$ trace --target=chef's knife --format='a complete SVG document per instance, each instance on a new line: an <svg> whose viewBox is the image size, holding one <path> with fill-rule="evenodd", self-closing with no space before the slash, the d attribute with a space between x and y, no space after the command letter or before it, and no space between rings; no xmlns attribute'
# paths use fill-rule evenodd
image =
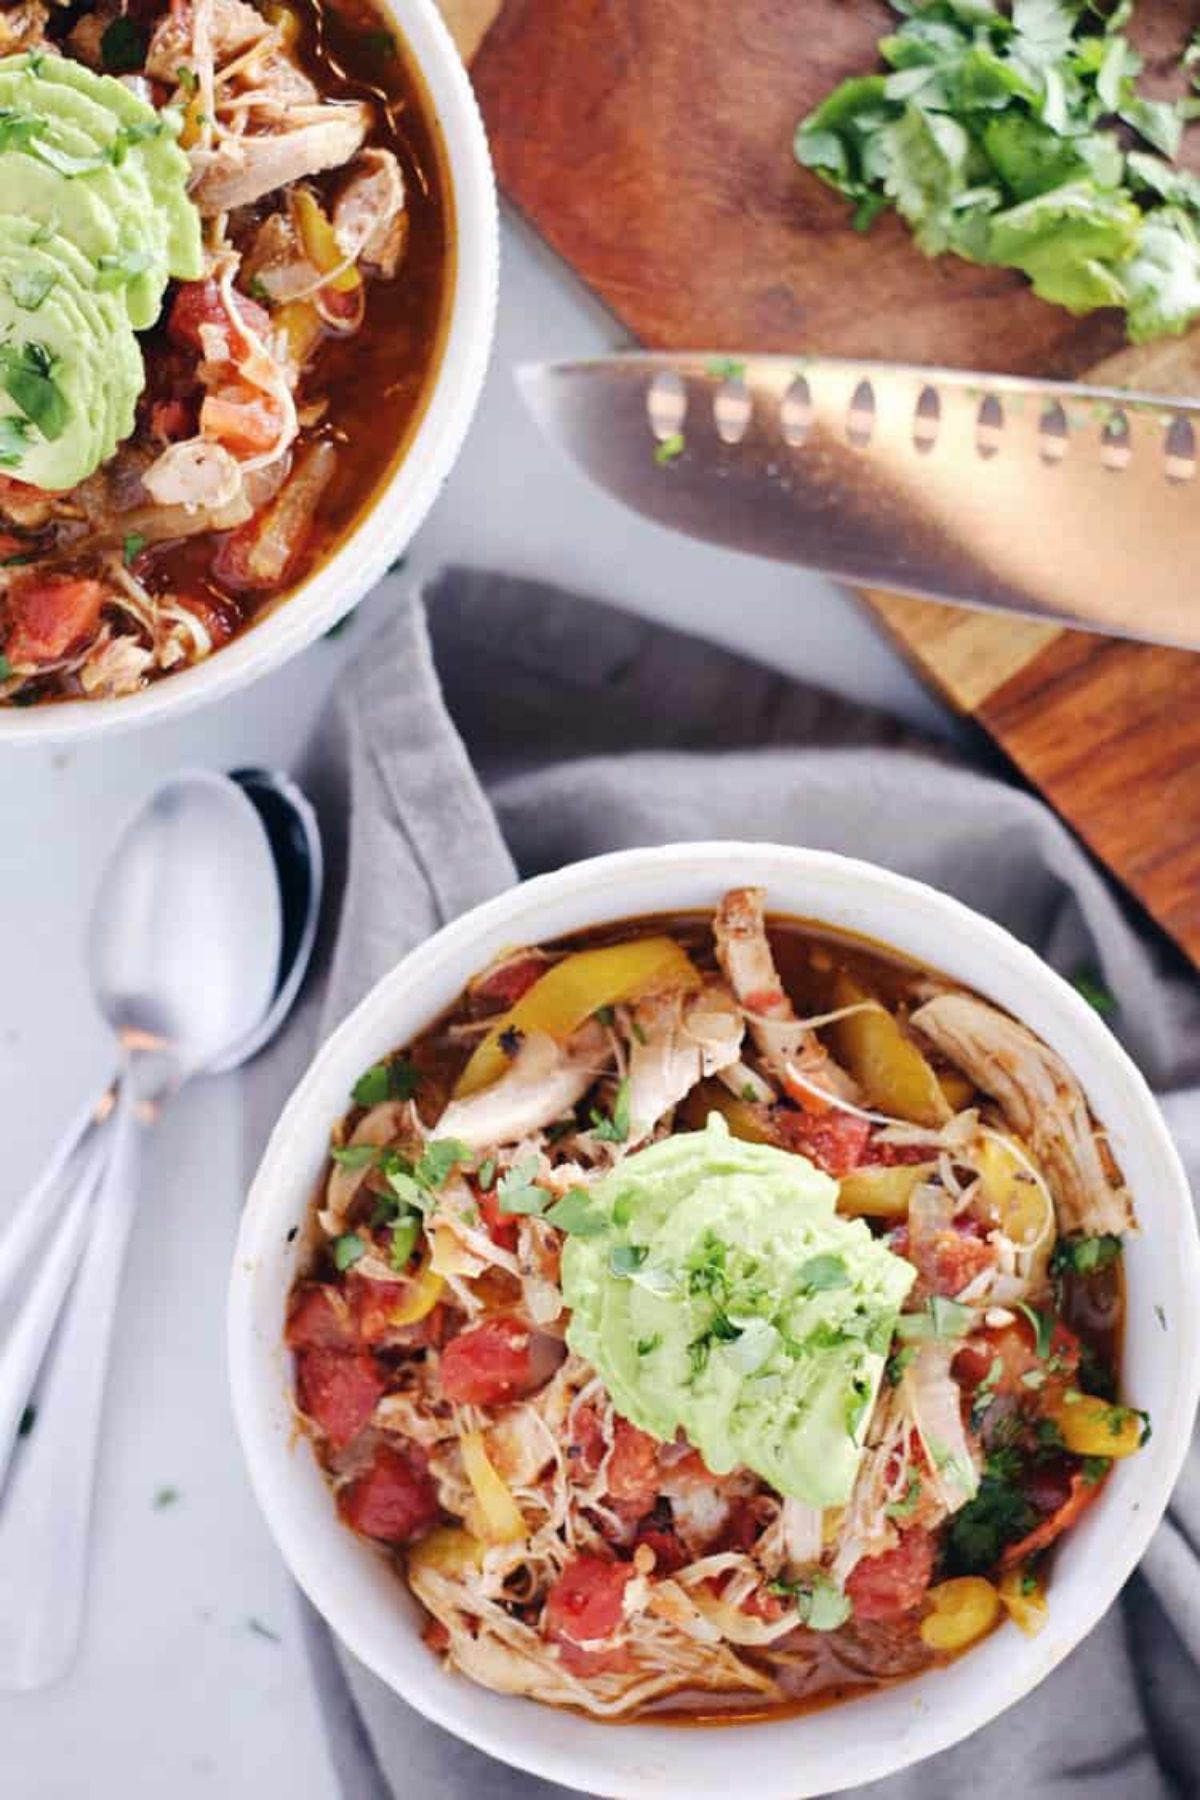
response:
<svg viewBox="0 0 1200 1800"><path fill-rule="evenodd" d="M521 390L544 431L601 486L640 514L697 538L818 569L863 586L1012 612L1099 631L1190 648L1200 647L1200 488L1197 476L1200 404L1106 388L820 357L632 354L520 369Z"/></svg>

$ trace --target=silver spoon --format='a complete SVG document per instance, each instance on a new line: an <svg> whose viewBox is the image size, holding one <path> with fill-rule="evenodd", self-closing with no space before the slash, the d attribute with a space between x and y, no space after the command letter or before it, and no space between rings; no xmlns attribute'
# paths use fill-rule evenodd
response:
<svg viewBox="0 0 1200 1800"><path fill-rule="evenodd" d="M92 917L89 957L96 1000L116 1032L123 1059L111 1116L67 1161L67 1173L99 1187L90 1207L75 1196L62 1215L75 1228L82 1209L90 1235L63 1322L41 1379L36 1430L15 1464L0 1507L0 1686L29 1690L54 1679L70 1665L80 1634L91 1498L109 1340L126 1244L134 1213L141 1131L189 1076L256 1048L282 988L299 985L281 966L283 923L281 876L253 800L227 777L200 772L168 782L127 830L101 884ZM308 899L314 913L320 885L319 852ZM0 1413L4 1412L7 1348L0 1360ZM311 928L299 936L311 948Z"/></svg>

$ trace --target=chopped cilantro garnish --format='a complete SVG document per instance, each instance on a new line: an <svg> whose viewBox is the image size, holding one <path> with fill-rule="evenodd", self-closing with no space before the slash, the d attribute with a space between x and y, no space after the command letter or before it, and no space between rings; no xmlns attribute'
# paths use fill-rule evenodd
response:
<svg viewBox="0 0 1200 1800"><path fill-rule="evenodd" d="M29 425L25 419L9 415L0 417L0 468L20 468L29 442Z"/></svg>
<svg viewBox="0 0 1200 1800"><path fill-rule="evenodd" d="M1098 1456L1087 1456L1082 1459L1080 1472L1085 1483L1089 1486L1095 1486L1105 1477L1112 1465L1112 1460L1106 1457Z"/></svg>
<svg viewBox="0 0 1200 1800"><path fill-rule="evenodd" d="M398 1272L402 1272L410 1260L422 1229L420 1213L408 1212L398 1219L393 1227L388 1255L391 1267Z"/></svg>
<svg viewBox="0 0 1200 1800"><path fill-rule="evenodd" d="M641 1268L649 1253L646 1247L632 1244L618 1244L612 1247L609 1256L609 1267L613 1275L620 1277L628 1277Z"/></svg>
<svg viewBox="0 0 1200 1800"><path fill-rule="evenodd" d="M851 1603L841 1587L825 1572L818 1570L795 1581L777 1580L770 1583L769 1592L794 1598L800 1622L812 1631L823 1632L836 1630L851 1616Z"/></svg>
<svg viewBox="0 0 1200 1800"><path fill-rule="evenodd" d="M419 1077L413 1066L400 1058L375 1065L364 1073L355 1084L351 1095L356 1105L370 1107L390 1100L405 1101L413 1098L419 1083Z"/></svg>
<svg viewBox="0 0 1200 1800"><path fill-rule="evenodd" d="M538 1168L536 1161L531 1160L514 1165L498 1181L496 1190L500 1209L503 1213L519 1215L541 1215L550 1203L550 1194L534 1181Z"/></svg>
<svg viewBox="0 0 1200 1800"><path fill-rule="evenodd" d="M580 1187L573 1187L563 1197L546 1211L545 1217L554 1227L565 1234L584 1237L597 1235L606 1228L606 1220L602 1211L597 1209L588 1190Z"/></svg>
<svg viewBox="0 0 1200 1800"><path fill-rule="evenodd" d="M145 546L147 541L143 533L127 533L123 539L122 548L123 561L127 567L132 564Z"/></svg>
<svg viewBox="0 0 1200 1800"><path fill-rule="evenodd" d="M11 345L0 346L0 385L27 420L38 429L47 441L56 441L66 429L70 416L70 410L64 393L55 380L56 360L44 345L35 341L29 341L18 347Z"/></svg>
<svg viewBox="0 0 1200 1800"><path fill-rule="evenodd" d="M179 1498L179 1490L172 1486L165 1486L158 1489L153 1496L152 1505L155 1510L163 1510L175 1504Z"/></svg>
<svg viewBox="0 0 1200 1800"><path fill-rule="evenodd" d="M489 1156L480 1164L476 1174L476 1178L479 1188L486 1193L492 1187L496 1174L496 1163L494 1158Z"/></svg>
<svg viewBox="0 0 1200 1800"><path fill-rule="evenodd" d="M1120 1237L1113 1234L1061 1238L1055 1248L1051 1266L1054 1273L1063 1273L1069 1270L1081 1275L1089 1275L1110 1266L1121 1256L1122 1244Z"/></svg>
<svg viewBox="0 0 1200 1800"><path fill-rule="evenodd" d="M595 1137L601 1142L624 1143L628 1140L630 1125L630 1085L627 1078L620 1081L614 1101L611 1116L606 1118L593 1108L591 1115L591 1125Z"/></svg>
<svg viewBox="0 0 1200 1800"><path fill-rule="evenodd" d="M638 1340L636 1346L636 1352L639 1357L648 1356L662 1346L662 1333L656 1333L650 1337Z"/></svg>
<svg viewBox="0 0 1200 1800"><path fill-rule="evenodd" d="M333 1258L335 1266L339 1272L346 1272L367 1253L368 1246L357 1233L347 1233L336 1238L333 1245Z"/></svg>
<svg viewBox="0 0 1200 1800"><path fill-rule="evenodd" d="M902 1498L887 1504L885 1510L888 1517L897 1521L904 1521L912 1517L919 1505L922 1493L922 1485L920 1477L914 1470L909 1472L905 1493Z"/></svg>
<svg viewBox="0 0 1200 1800"><path fill-rule="evenodd" d="M841 1289L851 1284L849 1272L842 1256L830 1253L823 1253L812 1257L802 1264L796 1275L797 1286L803 1291L811 1293Z"/></svg>
<svg viewBox="0 0 1200 1800"><path fill-rule="evenodd" d="M1055 1314L1034 1309L1024 1302L1015 1302L1016 1309L1021 1312L1033 1328L1035 1341L1035 1353L1039 1359L1046 1359L1049 1355L1057 1322Z"/></svg>
<svg viewBox="0 0 1200 1800"><path fill-rule="evenodd" d="M959 1338L968 1334L974 1322L974 1314L969 1307L935 1294L929 1298L924 1309L918 1312L902 1314L896 1324L896 1334L902 1341L911 1343L931 1339L949 1340Z"/></svg>
<svg viewBox="0 0 1200 1800"><path fill-rule="evenodd" d="M461 1140L450 1138L431 1141L425 1148L415 1166L414 1177L419 1184L431 1191L440 1190L445 1184L455 1166L468 1160L471 1154L470 1147Z"/></svg>
<svg viewBox="0 0 1200 1800"><path fill-rule="evenodd" d="M183 91L190 96L194 95L199 89L199 77L195 70L185 65L179 65L175 71L176 82Z"/></svg>
<svg viewBox="0 0 1200 1800"><path fill-rule="evenodd" d="M657 444L654 451L654 461L660 466L668 466L683 455L685 448L685 440L682 433L675 433Z"/></svg>
<svg viewBox="0 0 1200 1800"><path fill-rule="evenodd" d="M343 1167L353 1170L363 1169L379 1162L383 1153L379 1147L371 1144L352 1144L331 1148L331 1157L334 1162Z"/></svg>

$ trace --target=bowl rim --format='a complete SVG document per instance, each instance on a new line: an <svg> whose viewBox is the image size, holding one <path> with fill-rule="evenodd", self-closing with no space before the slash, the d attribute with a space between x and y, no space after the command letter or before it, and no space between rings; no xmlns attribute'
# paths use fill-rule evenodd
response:
<svg viewBox="0 0 1200 1800"><path fill-rule="evenodd" d="M57 743L129 731L212 704L278 668L334 626L376 585L419 529L455 464L480 399L494 338L499 276L499 218L495 183L485 127L466 69L435 0L374 0L387 15L428 94L430 121L438 140L454 218L452 285L442 325L438 360L416 428L356 522L331 555L261 620L204 661L120 698L70 701L26 708L0 707L0 749Z"/></svg>
<svg viewBox="0 0 1200 1800"><path fill-rule="evenodd" d="M1154 1205L1179 1215L1171 1249L1178 1295L1194 1292L1200 1277L1200 1238L1189 1183L1165 1121L1143 1075L1088 1002L1006 928L931 885L854 857L785 845L710 840L623 850L590 858L528 880L464 913L413 948L377 982L317 1050L279 1116L249 1191L234 1258L227 1306L227 1352L235 1422L253 1488L275 1542L299 1584L353 1655L403 1700L442 1727L505 1763L577 1790L653 1800L695 1792L652 1774L629 1773L617 1786L608 1770L597 1783L583 1737L610 1728L539 1706L538 1711L572 1719L580 1730L540 1743L525 1702L508 1699L518 1721L504 1729L471 1705L472 1686L448 1696L417 1659L402 1679L382 1643L339 1603L339 1574L323 1567L320 1549L288 1514L285 1495L294 1478L273 1469L265 1395L275 1378L255 1328L256 1267L295 1203L298 1159L292 1141L311 1120L311 1095L341 1062L353 1071L362 1055L360 1040L403 1013L406 991L416 978L427 988L452 970L460 988L483 962L474 945L502 930L507 944L538 941L533 922L555 904L581 895L578 910L598 922L637 914L600 901L641 879L710 876L715 889L727 884L732 866L771 891L772 870L787 873L795 886L838 880L874 889L880 901L934 915L968 941L970 959L982 966L990 952L1020 972L1067 1016L1082 1058L1102 1065L1124 1091L1121 1123L1147 1132L1163 1183ZM999 1683L978 1681L937 1710L925 1707L902 1743L868 1731L800 1777L792 1759L780 1780L778 1747L754 1777L763 1800L792 1800L883 1778L959 1742L1029 1694L1095 1627L1137 1565L1166 1508L1187 1453L1200 1392L1200 1314L1175 1308L1177 1378L1169 1419L1155 1418L1154 1460L1118 1466L1137 1488L1121 1524L1109 1488L1072 1536L1100 1533L1112 1514L1102 1553L1090 1550L1092 1581L1072 1584L1073 1618L1052 1643L1022 1639ZM758 1750L816 1720L843 1715L842 1706L753 1724ZM938 1674L960 1669L988 1650L985 1643ZM741 1733L698 1733L710 1744L741 1740ZM883 1693L913 1693L920 1676ZM803 1757L807 1748L797 1735L788 1748ZM857 1700L856 1720L878 1695ZM1125 1359L1137 1330L1128 1321ZM439 1665L418 1641L431 1672ZM331 1529L346 1531L332 1513Z"/></svg>

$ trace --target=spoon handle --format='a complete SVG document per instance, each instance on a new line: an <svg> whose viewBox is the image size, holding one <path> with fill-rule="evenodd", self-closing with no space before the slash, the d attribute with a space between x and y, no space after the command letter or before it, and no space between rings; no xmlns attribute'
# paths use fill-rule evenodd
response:
<svg viewBox="0 0 1200 1800"><path fill-rule="evenodd" d="M90 1238L39 1387L37 1421L15 1462L0 1504L0 1658L0 1690L31 1691L52 1683L68 1671L78 1648L84 1610L90 1518L110 1342L127 1242L135 1212L142 1127L135 1113L135 1082L122 1079L107 1138L108 1157L93 1208Z"/></svg>
<svg viewBox="0 0 1200 1800"><path fill-rule="evenodd" d="M31 1399L53 1331L64 1306L85 1244L91 1206L103 1171L106 1133L101 1125L66 1163L60 1182L39 1184L42 1203L38 1226L46 1247L30 1268L19 1303L0 1348L0 1490L18 1437L22 1417Z"/></svg>
<svg viewBox="0 0 1200 1800"><path fill-rule="evenodd" d="M111 1105L112 1083L80 1112L56 1146L38 1179L12 1207L7 1209L3 1232L0 1236L0 1310L14 1292L39 1241L45 1239L49 1225L57 1216L54 1203L65 1182L76 1179L80 1157L92 1142Z"/></svg>

